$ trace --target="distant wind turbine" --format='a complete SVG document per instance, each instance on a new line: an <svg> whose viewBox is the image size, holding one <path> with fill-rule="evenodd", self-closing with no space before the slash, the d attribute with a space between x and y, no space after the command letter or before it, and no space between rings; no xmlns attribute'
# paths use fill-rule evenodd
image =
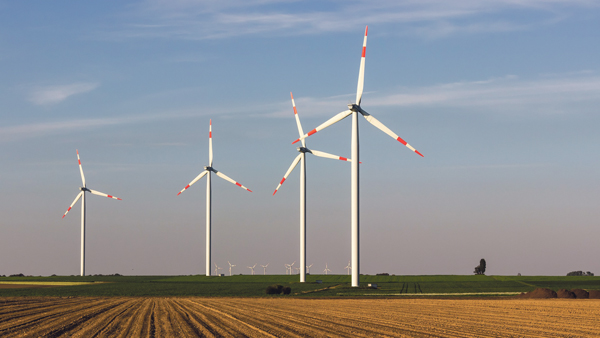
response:
<svg viewBox="0 0 600 338"><path fill-rule="evenodd" d="M310 274L310 268L314 265L312 264L308 266L306 266L306 267L307 272L305 273Z"/></svg>
<svg viewBox="0 0 600 338"><path fill-rule="evenodd" d="M209 125L209 165L204 167L204 170L184 188L176 195L179 195L189 188L200 179L206 175L207 177L206 200L206 276L210 276L211 258L211 185L211 173L214 173L221 178L242 188L250 192L253 192L241 184L235 181L212 167L213 163L212 131L212 120L210 120Z"/></svg>
<svg viewBox="0 0 600 338"><path fill-rule="evenodd" d="M266 274L266 267L268 267L269 263L266 265L261 265L261 268L262 266L264 270L263 273L265 276Z"/></svg>
<svg viewBox="0 0 600 338"><path fill-rule="evenodd" d="M81 252L80 275L85 277L85 225L86 217L85 196L85 192L89 192L96 195L107 197L113 199L120 200L122 199L98 191L87 188L84 174L82 168L81 162L78 151L76 149L79 166L80 173L82 181L82 187L79 188L80 192L64 214L62 217L63 219L71 209L80 198L82 199L81 206Z"/></svg>
<svg viewBox="0 0 600 338"><path fill-rule="evenodd" d="M256 274L254 272L254 268L256 267L256 263L254 266L248 266L249 269L251 269L251 275L252 275Z"/></svg>
<svg viewBox="0 0 600 338"><path fill-rule="evenodd" d="M233 265L228 261L229 267L229 271L231 277L232 275L232 267L234 267L237 265Z"/></svg>
<svg viewBox="0 0 600 338"><path fill-rule="evenodd" d="M331 271L332 270L328 269L327 264L326 262L326 269L325 267L324 272L327 276L329 271L330 273Z"/></svg>
<svg viewBox="0 0 600 338"><path fill-rule="evenodd" d="M351 264L350 260L346 268L345 266L345 269L347 269L347 273L349 276L350 272L351 268L352 270Z"/></svg>
<svg viewBox="0 0 600 338"><path fill-rule="evenodd" d="M300 282L306 282L306 272L305 268L306 264L306 173L305 154L310 153L316 156L326 158L351 162L351 160L340 156L334 155L320 151L308 149L304 139L302 139L302 146L297 148L300 153L294 160L277 187L273 194L274 196L293 170L294 170L298 163L300 163ZM301 138L304 134L298 114L293 95L294 94L290 93L295 117L299 134Z"/></svg>
<svg viewBox="0 0 600 338"><path fill-rule="evenodd" d="M219 275L218 270L223 268L218 267L218 266L215 262L215 275L217 276Z"/></svg>
<svg viewBox="0 0 600 338"><path fill-rule="evenodd" d="M355 103L348 104L348 110L339 113L317 127L293 142L293 144L308 137L349 116L352 115L351 157L353 161L351 167L351 242L352 252L351 256L352 268L352 287L359 287L360 268L359 261L359 163L359 144L358 121L358 114L360 114L370 123L385 133L401 143L417 154L423 157L423 155L374 117L361 108L361 102L364 86L364 78L366 47L368 27L367 25L365 32L363 43L361 61L359 71L356 100Z"/></svg>

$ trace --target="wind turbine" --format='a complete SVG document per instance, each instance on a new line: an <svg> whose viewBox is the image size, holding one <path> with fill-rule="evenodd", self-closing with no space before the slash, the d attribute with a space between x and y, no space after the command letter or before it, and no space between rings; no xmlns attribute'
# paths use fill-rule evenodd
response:
<svg viewBox="0 0 600 338"><path fill-rule="evenodd" d="M288 274L292 275L292 270L293 272L292 268L293 270L293 266L296 262L295 260L290 266L289 264L289 269L290 273Z"/></svg>
<svg viewBox="0 0 600 338"><path fill-rule="evenodd" d="M325 267L324 271L327 276L329 271L330 273L331 271L332 270L328 269L327 264L326 262L326 269Z"/></svg>
<svg viewBox="0 0 600 338"><path fill-rule="evenodd" d="M251 269L251 275L254 275L254 268L256 267L256 263L254 266L248 266L249 269Z"/></svg>
<svg viewBox="0 0 600 338"><path fill-rule="evenodd" d="M308 149L304 139L302 139L302 146L297 148L300 153L294 160L275 190L273 194L274 195L285 181L290 173L294 170L298 163L300 162L300 282L304 283L306 280L306 272L305 268L306 264L306 174L305 153L311 153L315 156L351 162L351 160L343 157L315 150ZM293 108L299 134L301 138L304 134L297 111L293 95L290 91Z"/></svg>
<svg viewBox="0 0 600 338"><path fill-rule="evenodd" d="M218 267L218 266L215 262L215 275L217 276L219 275L218 270L223 268Z"/></svg>
<svg viewBox="0 0 600 338"><path fill-rule="evenodd" d="M262 266L264 270L263 273L265 276L266 274L266 267L268 267L269 263L266 265L261 265L261 268Z"/></svg>
<svg viewBox="0 0 600 338"><path fill-rule="evenodd" d="M252 191L239 183L213 168L212 130L212 120L210 120L209 125L209 165L204 167L204 170L184 188L176 195L179 195L199 180L206 175L207 177L206 200L206 276L210 276L211 258L211 190L211 173L214 173L225 180L234 184L252 193Z"/></svg>
<svg viewBox="0 0 600 338"><path fill-rule="evenodd" d="M234 267L237 265L233 265L228 261L229 267L229 271L231 277L232 275L232 267Z"/></svg>
<svg viewBox="0 0 600 338"><path fill-rule="evenodd" d="M407 147L412 151L423 157L423 155L374 117L361 108L360 104L363 92L364 82L365 59L368 25L365 30L358 81L356 99L355 103L348 104L348 109L336 115L298 139L291 144L293 144L324 129L325 128L351 115L352 115L351 157L353 160L351 166L351 229L352 233L351 237L352 249L352 287L359 287L360 266L359 268L359 165L359 144L358 121L358 114L360 114L371 124Z"/></svg>
<svg viewBox="0 0 600 338"><path fill-rule="evenodd" d="M306 266L306 271L307 269L306 273L309 274L310 274L310 268L314 265L312 264L308 266Z"/></svg>
<svg viewBox="0 0 600 338"><path fill-rule="evenodd" d="M286 275L290 274L292 274L287 272L290 270L290 264L284 264L286 269Z"/></svg>
<svg viewBox="0 0 600 338"><path fill-rule="evenodd" d="M345 268L347 271L348 276L350 273L351 268L352 269L350 260L348 264Z"/></svg>
<svg viewBox="0 0 600 338"><path fill-rule="evenodd" d="M122 199L104 193L87 188L85 179L79 155L78 150L76 150L82 182L82 187L79 188L81 192L78 194L73 202L69 207L62 217L63 219L71 209L80 198L82 199L81 206L81 260L80 275L85 277L85 221L86 217L85 198L85 192L89 192L93 194L118 200Z"/></svg>

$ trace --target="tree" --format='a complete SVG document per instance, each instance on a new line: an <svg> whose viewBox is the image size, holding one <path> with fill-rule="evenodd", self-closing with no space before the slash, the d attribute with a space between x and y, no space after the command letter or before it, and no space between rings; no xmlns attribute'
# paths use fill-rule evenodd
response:
<svg viewBox="0 0 600 338"><path fill-rule="evenodd" d="M479 265L475 267L474 274L480 275L484 275L485 273L486 267L486 263L485 259L482 258Z"/></svg>

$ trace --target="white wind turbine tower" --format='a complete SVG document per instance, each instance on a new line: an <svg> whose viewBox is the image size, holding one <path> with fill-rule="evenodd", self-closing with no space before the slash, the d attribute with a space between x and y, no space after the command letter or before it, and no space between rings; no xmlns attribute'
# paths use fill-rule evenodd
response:
<svg viewBox="0 0 600 338"><path fill-rule="evenodd" d="M79 155L78 150L76 150L82 182L82 187L79 188L81 192L78 194L73 202L69 207L62 217L63 219L71 209L80 198L82 199L81 206L81 258L80 275L85 277L85 221L86 217L85 196L85 192L89 192L93 194L118 200L122 199L104 193L87 188L85 179L81 164Z"/></svg>
<svg viewBox="0 0 600 338"><path fill-rule="evenodd" d="M215 275L217 276L219 275L218 270L223 268L218 267L218 266L215 262Z"/></svg>
<svg viewBox="0 0 600 338"><path fill-rule="evenodd" d="M350 260L348 264L345 268L347 271L348 276L350 273L351 268L352 269Z"/></svg>
<svg viewBox="0 0 600 338"><path fill-rule="evenodd" d="M351 160L344 157L306 148L306 144L304 139L302 139L302 146L297 148L300 153L294 160L275 190L273 194L274 195L285 181L290 173L294 170L298 163L300 163L300 282L306 282L306 272L305 268L306 264L306 170L305 153L311 153L315 156L351 162ZM295 117L300 138L304 135L304 133L301 125L292 92L290 93Z"/></svg>
<svg viewBox="0 0 600 338"><path fill-rule="evenodd" d="M229 267L229 271L231 277L232 275L232 267L234 267L237 265L233 265L228 261Z"/></svg>
<svg viewBox="0 0 600 338"><path fill-rule="evenodd" d="M256 274L254 272L254 268L256 267L256 263L254 266L248 266L249 269L251 269L251 275L252 275Z"/></svg>
<svg viewBox="0 0 600 338"><path fill-rule="evenodd" d="M212 120L210 120L209 125L209 165L204 167L204 170L184 188L176 195L179 195L199 180L206 175L207 177L206 200L206 276L210 276L211 258L211 190L211 173L214 173L225 180L234 184L250 192L253 192L241 184L237 182L213 168L212 126Z"/></svg>
<svg viewBox="0 0 600 338"><path fill-rule="evenodd" d="M336 115L317 127L293 142L294 143L314 134L335 123L340 121L350 115L352 115L352 124L351 155L352 160L351 171L351 229L352 233L351 237L352 257L352 287L359 287L360 268L359 263L359 165L359 144L358 121L358 114L360 114L370 123L388 135L392 137L407 147L414 152L423 157L423 155L371 115L361 108L360 104L363 92L364 81L365 58L368 26L365 30L357 89L356 102L348 105L348 109Z"/></svg>
<svg viewBox="0 0 600 338"><path fill-rule="evenodd" d="M263 274L266 275L266 266L267 268L270 263L266 264L268 265L261 265L261 267L263 267L264 271L263 269Z"/></svg>
<svg viewBox="0 0 600 338"><path fill-rule="evenodd" d="M329 271L330 273L331 271L332 270L328 269L327 264L326 262L326 269L325 267L324 272L327 276Z"/></svg>

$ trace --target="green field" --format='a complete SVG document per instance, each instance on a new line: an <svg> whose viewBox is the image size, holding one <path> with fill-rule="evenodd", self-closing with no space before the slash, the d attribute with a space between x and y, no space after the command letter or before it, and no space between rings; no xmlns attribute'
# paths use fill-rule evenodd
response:
<svg viewBox="0 0 600 338"><path fill-rule="evenodd" d="M266 287L273 284L278 284L291 287L293 297L314 297L413 296L441 294L460 294L475 295L480 292L486 295L526 292L541 287L556 290L563 288L570 289L578 288L590 290L600 288L600 277L582 276L507 276L459 275L391 276L379 276L361 275L361 288L350 287L350 275L307 275L307 283L298 283L299 275L240 275L219 277L195 276L84 276L20 277L0 277L0 297L17 296L181 296L230 297L234 296L249 297L264 297ZM21 288L2 288L4 282L28 284L32 282L46 284L44 288L37 285ZM373 289L365 287L370 283L376 283L379 288ZM87 282L88 284L73 285ZM322 279L322 283L315 282Z"/></svg>

